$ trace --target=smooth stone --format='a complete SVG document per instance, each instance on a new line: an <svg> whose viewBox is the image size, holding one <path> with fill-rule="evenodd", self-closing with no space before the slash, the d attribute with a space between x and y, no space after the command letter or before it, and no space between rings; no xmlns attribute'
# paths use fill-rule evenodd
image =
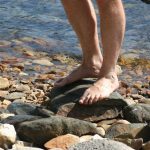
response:
<svg viewBox="0 0 150 150"><path fill-rule="evenodd" d="M131 105L126 107L123 112L124 116L124 118L132 123L139 123L146 122L150 122L150 105L146 104L138 104L134 105Z"/></svg>
<svg viewBox="0 0 150 150"><path fill-rule="evenodd" d="M117 124L131 124L129 121L125 120L121 119L123 120L118 120L114 123Z"/></svg>
<svg viewBox="0 0 150 150"><path fill-rule="evenodd" d="M118 150L118 148L121 150L133 150L133 149L126 145L122 143L116 141L105 139L101 140L93 140L85 142L80 143L73 146L68 149L69 150L97 150L95 149L100 150Z"/></svg>
<svg viewBox="0 0 150 150"><path fill-rule="evenodd" d="M40 59L36 60L33 60L32 63L46 66L50 66L55 65L53 63L46 59Z"/></svg>
<svg viewBox="0 0 150 150"><path fill-rule="evenodd" d="M0 124L0 147L6 149L10 148L12 145L13 144L15 143L16 139L16 132L13 126L8 124Z"/></svg>
<svg viewBox="0 0 150 150"><path fill-rule="evenodd" d="M5 99L12 100L18 99L26 96L26 94L21 92L14 92L7 94L5 97Z"/></svg>
<svg viewBox="0 0 150 150"><path fill-rule="evenodd" d="M109 98L103 101L101 101L95 104L88 106L78 104L79 99L82 95L86 88L87 88L95 81L91 79L85 79L87 80L82 80L68 85L60 88L53 88L50 95L49 109L50 109L59 115L64 116L75 118L88 121L95 122L102 120L108 119L112 119L118 117L120 114L121 116L121 111L124 107L128 105L121 95L119 93L115 92L111 94Z"/></svg>
<svg viewBox="0 0 150 150"><path fill-rule="evenodd" d="M150 150L150 141L148 141L148 142L143 144L142 149L143 150Z"/></svg>
<svg viewBox="0 0 150 150"><path fill-rule="evenodd" d="M110 119L112 120L104 120L97 123L97 126L100 126L104 124L109 125L110 125L116 122L118 120L114 119Z"/></svg>
<svg viewBox="0 0 150 150"><path fill-rule="evenodd" d="M148 141L150 138L150 127L147 126L147 124L141 123L135 123L131 124L115 124L110 127L106 132L106 133L105 137L108 138L129 138L133 139L134 138L138 139L139 138L143 138L144 141Z"/></svg>
<svg viewBox="0 0 150 150"><path fill-rule="evenodd" d="M98 126L104 129L104 131L107 131L111 126L112 125L102 124ZM105 135L105 134L104 133L104 135Z"/></svg>
<svg viewBox="0 0 150 150"><path fill-rule="evenodd" d="M66 150L71 146L80 142L80 138L78 136L70 134L66 134L66 135L59 136L55 138L53 138L53 139L49 141L44 144L44 147L48 149L57 148L63 148L61 149Z"/></svg>
<svg viewBox="0 0 150 150"><path fill-rule="evenodd" d="M8 94L8 91L6 91L0 90L0 97L4 97L3 98Z"/></svg>
<svg viewBox="0 0 150 150"><path fill-rule="evenodd" d="M18 93L19 92L30 91L30 89L29 85L21 84L19 85L15 85L14 87Z"/></svg>
<svg viewBox="0 0 150 150"><path fill-rule="evenodd" d="M91 135L85 135L80 137L80 142L83 142L91 140L93 136Z"/></svg>
<svg viewBox="0 0 150 150"><path fill-rule="evenodd" d="M0 121L1 121L11 116L14 116L14 114L10 113L4 113L0 114Z"/></svg>
<svg viewBox="0 0 150 150"><path fill-rule="evenodd" d="M105 129L102 127L97 127L98 133L100 135L103 137L105 136Z"/></svg>
<svg viewBox="0 0 150 150"><path fill-rule="evenodd" d="M5 123L14 125L14 126L20 123L27 121L31 121L36 120L42 118L39 116L25 115L14 115L16 116L12 116L5 118L7 119L5 119L0 122L4 124Z"/></svg>
<svg viewBox="0 0 150 150"><path fill-rule="evenodd" d="M52 116L49 118L39 119L34 121L30 121L19 124L17 132L22 141L32 142L36 145L40 146L47 142L49 140L58 136L66 134L73 134L79 136L85 135L89 133L92 134L97 134L98 132L96 127L91 123L85 121L77 120L79 119L68 118L60 116Z"/></svg>
<svg viewBox="0 0 150 150"><path fill-rule="evenodd" d="M6 78L4 78L0 77L0 90L3 90L9 88L10 84L8 79Z"/></svg>
<svg viewBox="0 0 150 150"><path fill-rule="evenodd" d="M17 115L31 115L36 108L36 106L32 104L24 103L19 103L15 102L13 103L12 103L7 107L8 111Z"/></svg>

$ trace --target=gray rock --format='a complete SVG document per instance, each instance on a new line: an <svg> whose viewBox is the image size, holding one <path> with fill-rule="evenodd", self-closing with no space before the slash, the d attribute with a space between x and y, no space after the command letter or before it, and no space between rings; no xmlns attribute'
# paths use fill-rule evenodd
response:
<svg viewBox="0 0 150 150"><path fill-rule="evenodd" d="M6 113L10 113L7 109L1 108L0 109L0 114Z"/></svg>
<svg viewBox="0 0 150 150"><path fill-rule="evenodd" d="M5 96L5 99L12 100L19 99L26 96L26 94L21 92L12 92L14 93L10 93Z"/></svg>
<svg viewBox="0 0 150 150"><path fill-rule="evenodd" d="M16 116L12 116L8 117L2 121L0 122L4 124L5 123L9 124L16 125L22 122L29 121L31 121L36 120L42 118L38 116L24 115L14 115Z"/></svg>
<svg viewBox="0 0 150 150"><path fill-rule="evenodd" d="M147 124L141 123L135 123L131 124L115 124L110 127L106 132L105 137L108 138L128 138L132 139L134 138L138 139L139 138L143 138L144 142L150 140L150 127L147 126Z"/></svg>
<svg viewBox="0 0 150 150"><path fill-rule="evenodd" d="M87 88L95 81L91 79L90 80L86 79L87 80L82 80L60 88L54 88L51 92L50 98L51 100L49 103L49 108L53 111L60 115L74 118L81 119L88 121L92 121L93 122L106 119L110 119L118 117L120 115L123 108L129 104L124 100L122 96L116 92L112 93L109 98L103 101L101 101L95 104L88 106L78 104L79 99Z"/></svg>
<svg viewBox="0 0 150 150"><path fill-rule="evenodd" d="M146 104L137 104L135 105L131 105L125 108L123 112L125 119L126 119L131 122L134 123L150 122L150 105Z"/></svg>
<svg viewBox="0 0 150 150"><path fill-rule="evenodd" d="M122 143L111 140L103 139L101 140L93 140L77 144L69 148L68 150L133 150L132 148Z"/></svg>
<svg viewBox="0 0 150 150"><path fill-rule="evenodd" d="M16 103L12 103L8 106L7 110L8 108L8 111L17 115L29 115L33 113L33 112L36 108L36 106L32 104L22 103L18 103L14 102Z"/></svg>
<svg viewBox="0 0 150 150"><path fill-rule="evenodd" d="M0 90L8 88L10 85L9 80L6 78L2 78L0 75Z"/></svg>
<svg viewBox="0 0 150 150"><path fill-rule="evenodd" d="M36 145L41 146L45 143L51 139L56 137L60 135L64 135L69 133L72 134L80 136L82 135L89 134L97 134L98 132L95 126L91 123L84 121L79 120L77 119L69 118L58 116L52 116L49 118L41 119L33 121L26 122L19 124L17 131L18 134L22 141L32 142Z"/></svg>

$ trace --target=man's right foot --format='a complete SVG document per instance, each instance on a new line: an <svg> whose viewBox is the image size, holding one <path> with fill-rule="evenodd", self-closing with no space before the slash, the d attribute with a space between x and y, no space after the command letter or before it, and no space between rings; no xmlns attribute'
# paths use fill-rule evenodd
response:
<svg viewBox="0 0 150 150"><path fill-rule="evenodd" d="M88 66L81 65L70 73L69 75L64 78L62 78L58 80L54 83L54 87L61 87L71 83L79 80L85 78L97 78L99 76L100 72L101 64L97 65L91 65L90 67Z"/></svg>

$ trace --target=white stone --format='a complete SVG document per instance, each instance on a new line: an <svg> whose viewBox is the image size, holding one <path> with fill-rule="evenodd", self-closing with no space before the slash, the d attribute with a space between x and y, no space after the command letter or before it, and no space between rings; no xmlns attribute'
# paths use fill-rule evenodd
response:
<svg viewBox="0 0 150 150"><path fill-rule="evenodd" d="M54 64L49 61L50 60L44 59L39 59L37 60L33 60L32 64L33 63L38 64L40 65L51 66Z"/></svg>
<svg viewBox="0 0 150 150"><path fill-rule="evenodd" d="M11 114L4 113L0 114L0 119L1 121L11 116L14 116L14 114Z"/></svg>
<svg viewBox="0 0 150 150"><path fill-rule="evenodd" d="M11 146L14 142L15 144L16 138L16 132L13 125L7 124L0 124L0 147L4 148Z"/></svg>
<svg viewBox="0 0 150 150"><path fill-rule="evenodd" d="M104 139L104 138L100 136L97 134L96 134L91 138L94 140L100 139Z"/></svg>

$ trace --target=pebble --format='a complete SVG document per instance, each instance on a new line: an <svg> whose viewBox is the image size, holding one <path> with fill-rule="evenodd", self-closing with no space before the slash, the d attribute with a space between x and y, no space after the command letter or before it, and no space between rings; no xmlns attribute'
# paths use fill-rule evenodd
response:
<svg viewBox="0 0 150 150"><path fill-rule="evenodd" d="M36 59L38 60L33 60L32 63L46 66L53 66L53 63L46 59Z"/></svg>
<svg viewBox="0 0 150 150"><path fill-rule="evenodd" d="M101 127L97 127L98 133L100 135L103 137L105 136L105 132L104 128Z"/></svg>
<svg viewBox="0 0 150 150"><path fill-rule="evenodd" d="M0 124L0 147L7 149L11 147L11 145L15 143L16 139L16 132L13 126L14 125L4 124Z"/></svg>
<svg viewBox="0 0 150 150"><path fill-rule="evenodd" d="M21 92L12 92L14 93L10 93L4 97L7 98L5 99L12 100L19 99L26 96L27 95Z"/></svg>
<svg viewBox="0 0 150 150"><path fill-rule="evenodd" d="M9 88L10 84L8 79L6 78L0 77L0 90L6 89Z"/></svg>
<svg viewBox="0 0 150 150"><path fill-rule="evenodd" d="M67 134L65 135L59 136L55 138L54 138L46 143L44 144L45 148L49 149L56 148L62 148L63 150L67 150L68 148L69 147L80 142L80 138L77 136L71 134Z"/></svg>

